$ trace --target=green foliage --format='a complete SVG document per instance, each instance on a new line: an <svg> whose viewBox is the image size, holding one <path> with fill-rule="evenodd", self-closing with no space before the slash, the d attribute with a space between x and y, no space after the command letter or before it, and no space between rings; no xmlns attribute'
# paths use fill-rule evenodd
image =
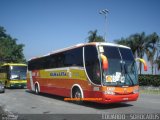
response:
<svg viewBox="0 0 160 120"><path fill-rule="evenodd" d="M154 57L156 52L157 52L157 45L160 40L159 36L155 32L149 35L145 35L145 34L143 31L142 33L138 33L131 35L130 36L126 38L122 38L118 40L115 40L116 43L119 44L125 45L131 48L133 53L135 57L138 57L143 58L145 53L147 57L147 58L151 65L152 70L152 74L153 74L153 70L154 64L155 62L159 67L157 68L160 68L158 60L157 62L158 55L156 59L157 60L153 59L156 57ZM142 65L140 61L139 65L140 67L140 75L141 73Z"/></svg>
<svg viewBox="0 0 160 120"><path fill-rule="evenodd" d="M17 63L21 62L25 62L26 61L24 57L23 50L24 45L22 44L17 44L16 42L17 40L13 38L9 35L7 34L5 29L4 28L0 26L0 64L7 62Z"/></svg>
<svg viewBox="0 0 160 120"><path fill-rule="evenodd" d="M157 63L158 70L160 70L160 55L155 61L156 65Z"/></svg>
<svg viewBox="0 0 160 120"><path fill-rule="evenodd" d="M156 86L154 87L160 86L160 75L139 75L139 82L140 86Z"/></svg>
<svg viewBox="0 0 160 120"><path fill-rule="evenodd" d="M89 31L88 34L89 34L88 38L88 42L105 42L105 41L102 36L98 35L100 36L97 35L97 30L93 31Z"/></svg>

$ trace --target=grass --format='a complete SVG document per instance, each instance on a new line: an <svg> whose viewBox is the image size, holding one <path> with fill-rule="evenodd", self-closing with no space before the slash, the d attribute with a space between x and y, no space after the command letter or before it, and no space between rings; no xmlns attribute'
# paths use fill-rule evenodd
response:
<svg viewBox="0 0 160 120"><path fill-rule="evenodd" d="M144 94L160 94L160 90L152 90L144 89L139 91L141 92L139 93Z"/></svg>

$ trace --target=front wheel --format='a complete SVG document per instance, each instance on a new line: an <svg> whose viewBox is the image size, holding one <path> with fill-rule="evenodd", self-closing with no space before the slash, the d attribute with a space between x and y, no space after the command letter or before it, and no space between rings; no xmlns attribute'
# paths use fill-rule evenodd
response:
<svg viewBox="0 0 160 120"><path fill-rule="evenodd" d="M82 98L82 94L79 88L76 88L73 92L73 98L75 98L73 102L77 104L82 104L83 103Z"/></svg>

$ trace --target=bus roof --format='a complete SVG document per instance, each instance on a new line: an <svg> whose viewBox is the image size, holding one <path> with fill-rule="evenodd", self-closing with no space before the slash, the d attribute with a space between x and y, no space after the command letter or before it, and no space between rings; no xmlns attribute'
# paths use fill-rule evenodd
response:
<svg viewBox="0 0 160 120"><path fill-rule="evenodd" d="M34 58L29 59L29 61L34 59L43 58L43 57L58 53L68 50L70 50L76 48L85 46L92 45L99 46L97 45L111 46L120 47L129 49L131 48L126 46L113 43L99 42L91 42L89 43L81 43L76 45L61 49L57 50L42 56L36 57L32 57Z"/></svg>
<svg viewBox="0 0 160 120"><path fill-rule="evenodd" d="M6 65L11 66L28 66L26 64L20 63L5 63L1 66L8 66Z"/></svg>

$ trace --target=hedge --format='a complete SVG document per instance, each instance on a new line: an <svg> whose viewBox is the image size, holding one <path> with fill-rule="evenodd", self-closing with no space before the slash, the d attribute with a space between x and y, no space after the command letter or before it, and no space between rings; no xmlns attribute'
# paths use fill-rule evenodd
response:
<svg viewBox="0 0 160 120"><path fill-rule="evenodd" d="M138 79L139 77L139 85L142 86L155 86L156 87L160 86L160 75L139 75Z"/></svg>

